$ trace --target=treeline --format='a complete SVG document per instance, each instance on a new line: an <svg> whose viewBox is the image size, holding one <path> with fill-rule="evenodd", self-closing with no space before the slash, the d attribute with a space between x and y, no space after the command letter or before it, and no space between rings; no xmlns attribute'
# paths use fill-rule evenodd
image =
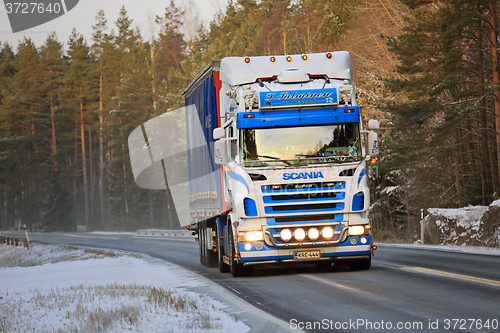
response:
<svg viewBox="0 0 500 333"><path fill-rule="evenodd" d="M183 105L182 90L196 74L212 60L226 56L286 54L326 51L347 26L355 1L327 0L312 1L266 0L240 0L232 2L207 28L202 26L190 41L185 35L183 27L194 22L187 22L183 11L171 1L164 13L154 19L158 34L148 36L134 27L123 7L111 33L104 12L98 12L90 42L75 30L65 46L54 34L49 35L43 45L37 48L30 39L23 39L15 51L7 44L0 44L0 218L2 229L17 227L19 223L38 230L75 230L78 225L85 225L87 230L132 230L140 228L171 228L179 226L169 191L142 190L134 184L128 155L127 138L131 131L149 119Z"/></svg>
<svg viewBox="0 0 500 333"><path fill-rule="evenodd" d="M390 117L391 128L384 141L386 148L382 162L376 204L372 210L382 229L391 229L397 234L396 238L404 237L411 241L418 239L420 209L432 207L460 207L470 205L488 205L500 196L500 81L498 44L499 32L498 1L455 0L443 1L401 0L410 9L402 35L388 39L389 50L398 56L397 75L385 82L395 95L381 107Z"/></svg>

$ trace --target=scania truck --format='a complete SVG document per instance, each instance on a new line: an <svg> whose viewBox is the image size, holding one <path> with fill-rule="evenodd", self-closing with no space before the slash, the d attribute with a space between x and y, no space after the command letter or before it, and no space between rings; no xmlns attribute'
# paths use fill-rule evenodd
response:
<svg viewBox="0 0 500 333"><path fill-rule="evenodd" d="M195 116L186 117L188 154L187 159L189 178L189 222L184 221L197 236L201 263L208 266L217 266L221 272L230 272L234 276L250 275L257 265L309 262L321 267L336 265L348 265L354 269L366 269L370 267L373 247L368 211L370 204L367 169L379 153L378 133L379 125L378 120L369 120L364 129L361 110L356 101L351 58L347 51L333 52L279 56L229 57L211 62L184 90L185 105L196 110ZM194 146L198 135L207 142L207 149L201 151Z"/></svg>

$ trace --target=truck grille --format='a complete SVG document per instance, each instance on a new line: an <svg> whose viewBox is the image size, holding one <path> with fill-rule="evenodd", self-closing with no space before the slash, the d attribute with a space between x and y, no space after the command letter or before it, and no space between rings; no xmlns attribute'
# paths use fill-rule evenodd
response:
<svg viewBox="0 0 500 333"><path fill-rule="evenodd" d="M302 223L306 222L317 221L322 222L329 221L327 222L334 221L342 221L344 215L340 214L328 214L326 215L308 215L304 216L282 217L277 217L273 219L272 218L270 219L275 221L273 222L280 223L291 223L302 222Z"/></svg>
<svg viewBox="0 0 500 333"><path fill-rule="evenodd" d="M321 183L302 183L288 184L262 185L261 190L263 194L264 210L267 215L306 213L325 213L345 210L345 181Z"/></svg>

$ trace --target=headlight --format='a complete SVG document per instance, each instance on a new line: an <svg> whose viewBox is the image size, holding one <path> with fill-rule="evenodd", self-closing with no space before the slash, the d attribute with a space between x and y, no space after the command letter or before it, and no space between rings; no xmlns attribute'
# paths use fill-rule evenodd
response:
<svg viewBox="0 0 500 333"><path fill-rule="evenodd" d="M263 235L262 231L249 231L251 232L246 232L246 240L250 242L258 241L263 240Z"/></svg>
<svg viewBox="0 0 500 333"><path fill-rule="evenodd" d="M361 239L361 243L363 244L367 244L367 238L366 237L362 237Z"/></svg>
<svg viewBox="0 0 500 333"><path fill-rule="evenodd" d="M297 241L301 241L305 239L306 235L304 230L301 228L296 228L294 232L294 236Z"/></svg>
<svg viewBox="0 0 500 333"><path fill-rule="evenodd" d="M356 226L349 226L349 228L348 232L350 236L358 236L363 235L365 234L365 230L364 226L360 225Z"/></svg>
<svg viewBox="0 0 500 333"><path fill-rule="evenodd" d="M287 242L291 240L292 236L290 229L283 229L282 231L281 229L280 235L281 239L283 242Z"/></svg>
<svg viewBox="0 0 500 333"><path fill-rule="evenodd" d="M308 230L308 235L309 239L314 241L318 239L319 237L319 230L317 228L313 227Z"/></svg>
<svg viewBox="0 0 500 333"><path fill-rule="evenodd" d="M323 238L328 240L332 238L334 234L334 232L332 228L328 226L323 228L321 233Z"/></svg>
<svg viewBox="0 0 500 333"><path fill-rule="evenodd" d="M245 250L250 251L251 249L251 244L247 243L244 245L244 248Z"/></svg>

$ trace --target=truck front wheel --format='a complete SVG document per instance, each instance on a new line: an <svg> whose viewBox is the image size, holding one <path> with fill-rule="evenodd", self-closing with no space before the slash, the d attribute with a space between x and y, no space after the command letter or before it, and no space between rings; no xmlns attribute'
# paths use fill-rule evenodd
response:
<svg viewBox="0 0 500 333"><path fill-rule="evenodd" d="M235 260L234 255L236 253L234 240L232 232L231 231L229 240L230 252L230 259L229 257L230 265L230 271L233 277L235 277L248 276L252 274L254 266L246 267L244 267L243 264L239 263Z"/></svg>
<svg viewBox="0 0 500 333"><path fill-rule="evenodd" d="M348 265L351 270L366 270L370 268L371 264L371 254L370 257L367 259L356 259L350 260Z"/></svg>

